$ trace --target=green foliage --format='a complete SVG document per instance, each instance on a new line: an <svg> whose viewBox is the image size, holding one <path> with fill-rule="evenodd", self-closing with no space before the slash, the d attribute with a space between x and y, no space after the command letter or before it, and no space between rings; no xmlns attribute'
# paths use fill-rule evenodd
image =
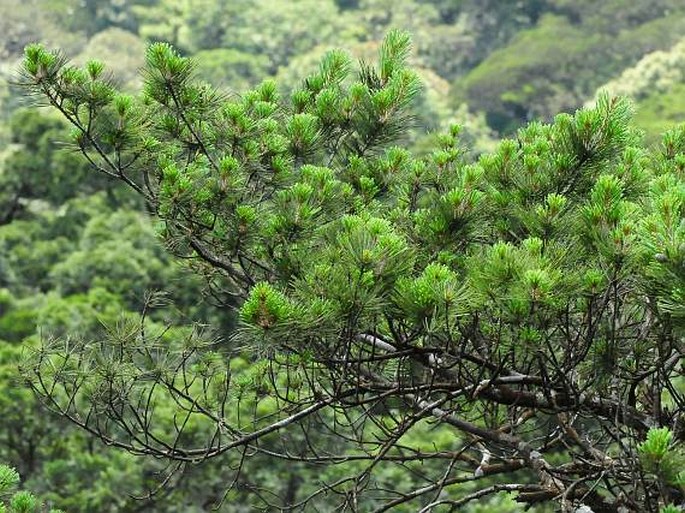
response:
<svg viewBox="0 0 685 513"><path fill-rule="evenodd" d="M674 11L678 12L682 6L677 0L658 0L654 2L635 2L628 0L611 0L604 2L600 5L596 4L591 0L550 0L550 5L566 15L571 19L577 22L586 23L596 30L607 29L617 33L625 25L630 23L647 22Z"/></svg>
<svg viewBox="0 0 685 513"><path fill-rule="evenodd" d="M653 143L658 143L662 132L674 128L685 119L685 104L682 100L685 94L685 87L681 84L675 84L668 91L658 94L651 94L644 98L638 103L635 121L636 125L643 129L649 136L647 140Z"/></svg>
<svg viewBox="0 0 685 513"><path fill-rule="evenodd" d="M114 2L106 0L87 0L80 2L73 0L59 0L43 6L56 20L62 26L71 31L82 32L90 36L110 27L116 27L127 30L136 30L137 24L133 12L133 6L140 4L150 4L149 0L125 2Z"/></svg>
<svg viewBox="0 0 685 513"><path fill-rule="evenodd" d="M148 7L141 6L134 9L141 21L140 34L147 38L165 41L190 52L219 48L230 49L238 54L262 55L268 58L270 72L275 72L279 66L286 64L291 57L310 49L318 43L331 40L337 30L342 28L342 20L333 1L300 0L289 3L276 3L239 1L227 3L208 0L188 0L181 2L163 1Z"/></svg>
<svg viewBox="0 0 685 513"><path fill-rule="evenodd" d="M398 304L407 317L414 320L419 325L431 319L436 313L453 308L460 298L457 274L442 264L431 264L425 268L420 276L413 280L404 279L397 284Z"/></svg>
<svg viewBox="0 0 685 513"><path fill-rule="evenodd" d="M3 464L0 464L0 511L8 513L37 513L44 510L42 506L34 495L27 491L15 491L15 488L19 485L20 477L16 470ZM50 509L50 513L64 513L58 510Z"/></svg>
<svg viewBox="0 0 685 513"><path fill-rule="evenodd" d="M201 50L193 55L197 63L197 72L199 77L218 87L228 89L232 91L241 91L255 86L268 74L269 62L268 56L244 52L231 48L211 48L213 49Z"/></svg>
<svg viewBox="0 0 685 513"><path fill-rule="evenodd" d="M7 311L5 311L0 319L0 339L8 342L19 343L25 338L34 333L36 328L36 313L30 309L12 308Z"/></svg>
<svg viewBox="0 0 685 513"><path fill-rule="evenodd" d="M118 27L110 27L99 32L89 39L82 51L74 58L75 62L82 64L92 59L96 59L108 54L107 65L104 70L104 74L113 74L125 89L135 90L139 88L140 82L139 70L144 64L143 57L146 45L142 39L133 33Z"/></svg>
<svg viewBox="0 0 685 513"><path fill-rule="evenodd" d="M588 466L575 475L555 473L579 481L579 495L595 500L582 481L609 461L587 449L552 411L567 400L581 411L569 424L586 440L602 440L596 425L613 429L608 419L634 424L614 428L633 441L645 436L644 419L673 427L679 403L677 370L669 363L683 325L682 130L670 131L659 150L647 151L629 126L629 104L601 99L597 106L513 133L523 120L575 109L593 89L651 50L670 46L682 25L682 6L675 0L653 2L477 1L243 2L90 2L75 10L70 0L22 17L19 3L0 22L9 41L60 40L75 54L83 44L46 29L50 17L92 36L76 62L84 68L63 68L64 58L32 47L27 68L31 75L63 81L49 94L67 94L62 111L76 127L73 142L100 167L136 190L143 201L111 188L112 176L92 173L53 141L66 140L60 123L19 112L11 128L15 142L0 173L0 288L0 339L4 339L2 420L0 457L16 462L34 490L70 511L129 511L128 492L144 494L163 466L102 450L52 417L46 419L13 370L22 343L35 348L37 326L50 354L70 348L89 357L86 397L78 405L116 416L113 403L133 406L162 376L187 358L191 417L179 438L172 439L182 415L164 391L150 394L158 404L153 422L137 426L177 448L202 446L211 436L201 407L223 411L208 424L224 423L221 440L274 423L328 393L355 386L371 407L358 414L348 396L315 419L285 430L259 438L259 448L288 455L284 466L250 448L248 458L235 451L169 475L170 492L138 506L152 510L195 512L223 496L227 469L244 468L219 510L270 508L249 490L274 489L284 510L300 498L313 496L323 508L351 496L364 511L385 506L393 489L404 494L445 481L439 500L457 500L520 474L470 479L480 468L482 439L453 429L440 412L436 422L417 421L409 411L418 393L481 427L533 440L558 424L567 451L542 451L549 465L562 465L582 452ZM654 141L664 119L679 122L678 79L661 81L656 94L650 77L638 96L636 124ZM210 311L206 292L223 305L242 306L237 337L199 349L179 324L191 318L211 319L229 333L233 317ZM629 461L631 482L646 484L635 496L663 504L677 500L633 455L593 441L607 456ZM163 218L156 228L171 250L207 278L207 288L176 266L153 241L153 229L127 208L143 204ZM378 67L367 64L391 25L415 33L417 74L406 71L407 36L394 32L382 48ZM151 307L142 324L136 310L148 308L144 290L170 286L180 311ZM482 499L468 511L515 511L526 492ZM178 46L155 45L149 51L144 96L128 95L141 83L132 72L144 64L140 47L144 37ZM528 401L535 391L554 403L541 409L501 403L511 390ZM308 447L337 461L335 465L291 461ZM334 41L365 61L358 74L347 52L321 50ZM232 92L255 88L229 98L194 80L196 76ZM448 78L460 107L454 110L442 99L449 87ZM429 497L395 507L411 512L430 503ZM418 137L411 124L450 132ZM513 135L496 147L491 126ZM542 382L504 385L518 373ZM144 357L143 340L153 341L152 367ZM661 78L675 77L677 66L667 59ZM56 382L81 375L67 364ZM231 384L217 379L231 359ZM392 464L416 449L418 460ZM533 464L521 482L537 482ZM101 434L122 440L122 427ZM652 397L663 388L660 414ZM464 148L487 154L475 162ZM498 456L509 454L501 441L495 444ZM116 92L110 71L125 85ZM222 387L230 390L230 401L221 403ZM402 447L389 447L402 432ZM101 57L113 66L88 63ZM639 325L641 341L629 330ZM665 360L660 377L651 374ZM286 467L289 480L276 477Z"/></svg>
<svg viewBox="0 0 685 513"><path fill-rule="evenodd" d="M586 80L597 78L592 62L597 59L601 35L585 34L562 17L547 15L541 19L536 27L518 34L509 45L492 53L467 76L463 85L466 99L472 108L488 111L490 125L501 131L510 131L512 126L507 124L524 118L531 119L567 109L578 102L579 98L569 95L570 87L565 87L572 81L576 88L583 88ZM567 76L562 75L565 69L571 71ZM531 110L527 112L522 110L527 107ZM585 64L588 70L583 73Z"/></svg>
<svg viewBox="0 0 685 513"><path fill-rule="evenodd" d="M685 471L682 470L685 462L685 455L679 447L674 446L673 441L673 433L667 428L652 428L647 434L646 440L638 446L638 451L643 464L649 472L654 473L667 484L685 488Z"/></svg>
<svg viewBox="0 0 685 513"><path fill-rule="evenodd" d="M465 81L457 90L457 98L466 99L472 109L486 110L490 126L504 132L509 132L524 120L541 117L547 118L559 111L566 111L579 104L599 86L628 65L632 64L647 51L671 46L677 41L669 35L678 32L685 19L680 7L667 16L655 19L657 11L638 2L635 18L640 21L631 27L630 17L617 20L615 16L605 15L591 18L585 14L596 11L591 8L581 11L584 15L579 22L574 14L562 6L561 11L565 16L546 14L542 16L535 27L519 32L507 46L493 52L467 75ZM609 21L614 25L598 29L595 24Z"/></svg>
<svg viewBox="0 0 685 513"><path fill-rule="evenodd" d="M681 41L667 50L658 50L647 54L633 67L624 70L620 76L602 86L612 93L630 96L636 100L640 100L656 92L665 93L672 86L681 81L685 70L684 62L685 56L685 42Z"/></svg>
<svg viewBox="0 0 685 513"><path fill-rule="evenodd" d="M667 428L661 428L657 429L651 429L647 435L647 439L637 448L645 458L649 465L657 466L665 457L669 450L673 435Z"/></svg>
<svg viewBox="0 0 685 513"><path fill-rule="evenodd" d="M60 138L65 138L66 132L65 126L60 119L27 109L16 111L10 120L11 140L14 145L13 150L5 157L0 170L0 224L5 224L22 215L29 207L29 202L39 198L52 204L60 204L81 193L90 194L114 184L103 177L95 177L87 171L88 167L72 153L54 142ZM40 66L52 66L48 57Z"/></svg>
<svg viewBox="0 0 685 513"><path fill-rule="evenodd" d="M683 324L678 305L683 293L682 167L685 144L682 130L667 134L661 154L649 154L630 125L631 103L603 94L594 106L557 116L551 124L532 122L473 163L463 154L457 126L436 137L436 146L421 157L399 146L420 90L419 77L407 67L411 42L406 32L390 31L380 46L376 66L362 60L356 71L345 51L328 51L317 69L285 97L270 79L237 97L225 97L195 78L195 63L162 41L147 50L143 92L137 98L120 94L95 62L76 69L40 46L27 48L24 66L26 86L47 96L75 128L78 149L104 173L129 185L160 218L160 233L174 253L196 262L196 269L239 308L239 331L224 346L197 330L161 325L154 296L144 303L141 315L125 314L114 323L110 306L136 307L125 294L165 281L164 257L152 246L135 216L119 213L84 220L78 250L51 267L48 277L65 297L63 304L51 298L39 315L60 336L72 307L92 306L105 322L106 332L50 339L25 364L34 391L79 426L134 454L149 454L183 463L218 457L230 449L257 447L306 463L319 462L322 454L350 463L333 485L288 483L287 506L299 495L315 500L327 488L347 497L365 491L367 504L428 505L429 493L440 488L457 507L500 490L517 491L517 501L531 503L565 497L576 506L611 507L618 499L611 484L595 482L595 466L609 483L624 481L613 462L624 459L633 485L621 492L637 503L667 503L671 493L659 483L678 484L666 434L645 426L673 424L678 414L661 403L682 404L674 384ZM560 17L541 16L536 30L558 44L544 61L549 68L583 31ZM382 490L418 488L393 462L400 461L412 471L429 456L421 494L397 496ZM648 436L638 453L598 436L606 430ZM584 39L573 60L591 56L598 39ZM518 36L518 58L524 62L531 32ZM426 445L425 439L426 417L435 422L435 437ZM561 435L565 450L539 442ZM529 470L519 485L507 480L521 468ZM562 475L575 464L572 476L550 483L548 475ZM514 79L527 64L520 62L510 68ZM439 459L453 458L445 475ZM340 447L341 454L324 452L321 447Z"/></svg>
<svg viewBox="0 0 685 513"><path fill-rule="evenodd" d="M5 465L0 466L0 494L4 496L6 495L18 485L20 480L20 476L16 470Z"/></svg>
<svg viewBox="0 0 685 513"><path fill-rule="evenodd" d="M111 292L134 303L144 296L145 291L161 288L168 278L166 258L161 249L155 242L152 228L142 222L140 217L127 212L119 212L109 216L96 217L84 226L79 247L51 269L48 278L61 294L66 295L86 292L92 287L104 287ZM110 233L118 233L121 237L113 241Z"/></svg>
<svg viewBox="0 0 685 513"><path fill-rule="evenodd" d="M125 511L131 507L131 499L122 493L122 490L131 490L140 485L141 477L140 466L133 457L124 453L111 452L105 453L84 451L79 454L72 455L72 459L56 459L47 462L43 470L43 488L50 490L43 493L44 498L58 504L66 511Z"/></svg>

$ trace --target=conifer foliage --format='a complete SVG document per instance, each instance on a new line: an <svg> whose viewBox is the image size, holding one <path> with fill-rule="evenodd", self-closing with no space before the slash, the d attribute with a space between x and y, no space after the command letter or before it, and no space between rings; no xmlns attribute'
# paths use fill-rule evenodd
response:
<svg viewBox="0 0 685 513"><path fill-rule="evenodd" d="M421 88L417 76L406 64L411 45L409 35L395 30L384 39L377 65L361 62L356 72L345 52L329 51L315 74L284 99L272 81L236 97L226 97L193 78L193 63L165 44L153 44L147 52L143 92L136 98L119 92L97 60L77 69L59 54L33 44L26 49L23 80L29 91L61 112L74 128L74 143L96 171L118 179L139 193L160 221L160 233L174 254L191 260L226 306L240 309L238 330L220 344L195 335L174 346L147 330L145 320L111 327L104 339L48 341L25 365L32 387L48 406L107 443L137 453L191 464L234 450L311 463L363 462L355 472L288 505L299 509L332 493L347 511L357 511L359 496L373 495L377 512L406 507L445 512L504 490L526 505L554 502L564 511L657 511L684 502L681 443L685 435L683 368L685 313L685 128L667 133L660 148L648 152L630 125L631 107L626 100L603 96L594 107L557 116L551 124L533 122L473 163L460 145L458 126L441 136L432 153L419 157L402 147L402 138L411 123L410 108ZM412 490L381 488L374 476L385 465L401 465L413 473L421 461L439 462L440 473L421 475L427 482ZM449 447L402 442L428 423L449 436ZM250 360L252 373L235 380L229 361L237 353ZM250 417L235 415L246 389L260 398ZM158 420L161 406L176 408L172 425ZM305 433L306 443L288 444L287 433ZM333 433L343 445L326 444Z"/></svg>
<svg viewBox="0 0 685 513"><path fill-rule="evenodd" d="M0 464L0 512L5 513L38 513L43 511L47 511L44 506L31 492L25 491L17 491L16 489L20 481L20 477L16 470L3 464ZM50 508L49 513L64 513L64 512Z"/></svg>

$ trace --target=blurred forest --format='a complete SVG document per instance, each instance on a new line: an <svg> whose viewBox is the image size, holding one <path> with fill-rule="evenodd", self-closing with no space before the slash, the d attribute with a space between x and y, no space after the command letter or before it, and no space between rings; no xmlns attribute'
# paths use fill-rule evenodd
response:
<svg viewBox="0 0 685 513"><path fill-rule="evenodd" d="M231 312L214 306L212 291L189 271L187 264L173 260L157 240L155 222L142 214L141 201L120 185L92 172L75 153L57 143L69 130L54 114L29 109L30 103L12 83L25 45L37 41L60 49L78 64L95 57L103 59L117 81L132 91L140 87L145 46L151 41L167 41L196 61L196 74L231 95L273 77L286 93L315 68L325 50L339 46L360 59L371 59L389 28L402 28L413 34L415 49L412 59L425 84L409 142L417 153L428 147L436 133L458 122L463 128L463 140L474 156L492 149L496 141L532 119L550 120L558 112L569 112L593 100L602 88L634 99L637 123L649 143L657 144L659 134L685 118L685 3L681 0L27 0L0 0L0 410L0 461L16 468L27 486L51 504L71 513L159 512L254 511L273 501L294 504L326 482L334 482L342 473L340 466L309 467L302 463L265 461L260 455L249 460L239 486L224 494L242 454L223 456L201 465L170 469L162 462L111 450L44 409L23 385L16 366L22 354L41 341L69 333L95 338L109 325L123 323L151 305L150 321L169 345L182 343L206 325L220 345L235 324ZM244 412L273 407L258 396L260 369L237 357L232 367L245 385ZM400 465L383 470L382 478L390 487L410 489L415 475L430 471L430 461L409 470ZM450 436L427 423L421 437L403 442L410 446L450 447ZM502 495L468 508L468 512L522 511L510 497ZM165 487L158 487L167 474L171 476Z"/></svg>

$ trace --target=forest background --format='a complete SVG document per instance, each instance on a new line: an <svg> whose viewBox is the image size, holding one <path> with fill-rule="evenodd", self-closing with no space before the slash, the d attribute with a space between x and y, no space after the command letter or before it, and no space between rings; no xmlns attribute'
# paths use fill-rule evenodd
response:
<svg viewBox="0 0 685 513"><path fill-rule="evenodd" d="M0 460L17 468L27 486L56 507L72 512L201 512L217 507L226 512L252 511L264 506L263 494L272 492L293 503L305 493L302 483L336 481L339 470L253 458L239 485L223 497L234 461L229 457L186 468L156 495L149 494L165 471L165 463L111 450L59 418L46 413L23 384L16 367L22 352L43 340L71 333L95 338L105 325L118 323L122 315L139 313L151 291L166 290L163 305L154 310L153 321L168 327L168 339L189 337L197 323L211 327L216 337L225 339L235 324L231 312L214 307L208 289L180 262L174 261L156 239L154 221L144 215L140 200L115 183L93 174L75 154L58 145L69 129L52 113L30 109L20 89L11 86L25 45L36 40L61 49L78 64L98 56L125 87L136 91L147 43L165 40L196 61L199 76L232 95L271 77L287 92L315 68L325 50L339 46L359 58L373 58L384 35L392 28L403 28L413 35L415 48L411 63L425 83L409 143L417 153L430 146L435 134L456 122L464 127L463 140L474 156L492 149L497 140L533 119L550 120L557 112L570 112L593 100L600 88L631 97L636 105L635 122L650 143L658 144L659 134L685 118L685 4L679 0L422 0L230 0L141 0L82 0L26 1L2 0L0 4L0 343ZM519 506L504 494L471 507L470 511L519 511ZM412 474L390 466L381 477L389 483L412 483ZM435 445L448 444L439 430L427 430L423 437L406 443ZM244 370L246 382L256 379L247 360L231 362L234 371ZM268 409L268 403L251 396L246 407Z"/></svg>

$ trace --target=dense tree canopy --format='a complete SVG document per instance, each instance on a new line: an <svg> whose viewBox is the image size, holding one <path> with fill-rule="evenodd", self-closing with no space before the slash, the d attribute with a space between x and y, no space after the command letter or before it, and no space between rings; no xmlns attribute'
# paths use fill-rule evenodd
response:
<svg viewBox="0 0 685 513"><path fill-rule="evenodd" d="M307 483L290 482L280 498L260 496L264 507L303 508L328 500L348 510L449 511L504 490L526 505L554 503L563 511L672 511L683 499L683 358L685 239L684 129L668 132L658 150L646 151L632 126L628 101L603 95L595 106L557 116L551 124L532 122L473 163L466 157L456 125L422 158L401 147L420 88L418 75L406 66L411 44L406 33L392 30L381 44L377 66L361 63L356 72L344 51L329 51L316 71L284 99L270 80L236 97L227 97L194 78L193 63L164 43L152 44L146 55L143 93L134 97L115 89L97 60L79 68L36 44L26 48L24 86L57 109L74 128L74 143L97 172L130 186L159 218L159 230L172 254L191 261L222 305L239 309L239 328L228 340L216 341L195 330L170 334L152 315L154 298L140 317L123 319L98 335L47 340L23 368L39 398L67 419L112 446L186 465L237 453L235 480L224 483L231 494L252 457L284 459L302 465L330 464L343 470ZM55 270L55 278L78 290L79 279ZM415 476L410 482L389 478L392 467ZM116 272L117 248L104 252ZM86 261L66 266L87 273ZM246 412L244 398L257 399Z"/></svg>

